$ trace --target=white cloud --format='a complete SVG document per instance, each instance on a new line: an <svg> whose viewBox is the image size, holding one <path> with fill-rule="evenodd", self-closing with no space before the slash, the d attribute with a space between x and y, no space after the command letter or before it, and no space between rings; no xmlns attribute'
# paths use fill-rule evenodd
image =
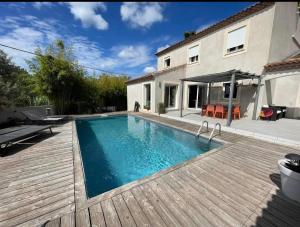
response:
<svg viewBox="0 0 300 227"><path fill-rule="evenodd" d="M52 7L53 5L53 3L49 2L34 2L33 5L33 7L39 10L43 7Z"/></svg>
<svg viewBox="0 0 300 227"><path fill-rule="evenodd" d="M156 68L152 66L148 66L144 68L143 72L146 73L150 73L156 71Z"/></svg>
<svg viewBox="0 0 300 227"><path fill-rule="evenodd" d="M139 44L135 45L119 46L112 48L112 49L114 53L119 59L119 60L125 64L129 67L133 67L140 66L150 61L151 59L151 52L149 48L145 45Z"/></svg>
<svg viewBox="0 0 300 227"><path fill-rule="evenodd" d="M139 73L139 70L143 70L144 67L150 64L153 58L150 48L143 44L129 45L119 45L105 51L96 43L83 36L77 36L69 32L70 30L66 25L60 24L57 20L49 18L42 20L32 16L25 15L21 17L9 17L1 18L5 23L0 24L0 32L2 28L4 32L0 33L0 43L15 47L20 49L24 49L33 52L38 47L45 48L55 40L58 38L64 40L67 45L72 45L74 54L80 64L86 66L102 69L110 71L115 71L125 73ZM16 64L28 69L28 66L25 60L30 60L33 56L29 54L6 48L2 48L12 59ZM93 72L93 70L88 70L89 74ZM64 33L59 32L64 30Z"/></svg>
<svg viewBox="0 0 300 227"><path fill-rule="evenodd" d="M3 21L7 22L0 25L0 29L2 27L7 31L0 36L0 43L8 45L17 48L21 49L25 49L32 52L38 47L43 47L56 39L61 37L54 27L54 21L50 20L46 22L39 20L35 17L29 15L21 17L6 17ZM28 59L33 56L11 49L6 48L2 48L7 54L13 58L13 60L16 64L26 68L28 67L24 59ZM10 25L11 25L10 30L7 30Z"/></svg>
<svg viewBox="0 0 300 227"><path fill-rule="evenodd" d="M207 23L200 26L196 31L197 32L199 32L209 27L215 23L217 23L215 21L211 21Z"/></svg>
<svg viewBox="0 0 300 227"><path fill-rule="evenodd" d="M104 11L106 10L106 7L104 3L100 2L70 2L69 5L71 13L74 15L75 19L76 19L80 20L84 28L85 27L89 27L93 26L99 30L103 30L108 29L108 24L106 20L102 17L102 15L96 13L96 9L100 9Z"/></svg>
<svg viewBox="0 0 300 227"><path fill-rule="evenodd" d="M77 58L79 63L86 66L90 66L94 68L111 69L115 68L116 66L120 65L117 59L115 58L109 57L105 57L104 58L103 53L99 47L96 43L92 42L85 37L79 36L78 36L71 39L70 44L71 44L73 48L74 54Z"/></svg>
<svg viewBox="0 0 300 227"><path fill-rule="evenodd" d="M169 47L170 45L167 44L167 45L159 47L158 49L157 47L157 52L159 52Z"/></svg>
<svg viewBox="0 0 300 227"><path fill-rule="evenodd" d="M138 27L146 28L150 28L153 23L163 21L163 8L161 3L141 3L131 2L127 2L122 4L120 11L121 15L123 21L128 22L131 26L135 28Z"/></svg>

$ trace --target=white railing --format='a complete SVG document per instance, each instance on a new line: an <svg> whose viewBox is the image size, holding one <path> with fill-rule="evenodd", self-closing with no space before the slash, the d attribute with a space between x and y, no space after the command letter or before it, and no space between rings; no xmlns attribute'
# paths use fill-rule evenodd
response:
<svg viewBox="0 0 300 227"><path fill-rule="evenodd" d="M198 138L201 133L209 132L208 127L208 121L203 121L197 133ZM206 123L206 131L204 132L202 132L202 129L205 123Z"/></svg>
<svg viewBox="0 0 300 227"><path fill-rule="evenodd" d="M209 138L209 140L210 142L212 138L217 135L221 135L221 124L220 123L216 123L213 130L212 131ZM217 126L219 126L219 130L217 134L214 135L214 131L215 131Z"/></svg>

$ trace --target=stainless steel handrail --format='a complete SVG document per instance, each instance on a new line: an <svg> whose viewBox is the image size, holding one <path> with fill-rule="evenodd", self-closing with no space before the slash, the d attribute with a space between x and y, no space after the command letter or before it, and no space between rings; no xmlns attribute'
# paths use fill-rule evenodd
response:
<svg viewBox="0 0 300 227"><path fill-rule="evenodd" d="M208 127L208 121L203 121L197 133L197 137L198 136L202 133L202 129L205 123L206 123L206 132L209 132Z"/></svg>
<svg viewBox="0 0 300 227"><path fill-rule="evenodd" d="M212 131L209 138L209 140L210 142L212 138L217 135L221 135L221 124L220 123L216 123L213 130ZM214 135L214 132L217 126L219 126L219 130L218 134Z"/></svg>

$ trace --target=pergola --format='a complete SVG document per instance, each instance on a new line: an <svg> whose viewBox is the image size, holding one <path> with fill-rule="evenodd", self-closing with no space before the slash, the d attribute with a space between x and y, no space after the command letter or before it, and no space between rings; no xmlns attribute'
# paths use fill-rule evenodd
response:
<svg viewBox="0 0 300 227"><path fill-rule="evenodd" d="M183 101L184 83L185 81L196 82L200 82L209 84L209 88L208 103L210 103L211 85L211 83L224 82L230 81L230 91L228 107L228 113L232 113L232 102L234 90L234 85L235 81L239 80L252 79L258 79L258 83L255 100L253 114L252 119L255 120L256 118L257 106L259 94L259 92L261 80L260 76L257 75L252 73L246 72L242 72L241 70L237 70L233 69L235 70L230 70L225 72L203 75L181 79L180 84L181 88L180 97L180 117L182 117ZM227 122L226 126L230 126L232 119L232 115L228 114Z"/></svg>

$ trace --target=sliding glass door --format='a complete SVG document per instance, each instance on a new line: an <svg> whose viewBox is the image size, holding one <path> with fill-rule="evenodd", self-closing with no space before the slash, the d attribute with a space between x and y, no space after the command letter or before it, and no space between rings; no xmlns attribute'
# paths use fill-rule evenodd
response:
<svg viewBox="0 0 300 227"><path fill-rule="evenodd" d="M176 104L177 85L165 85L165 92L164 99L165 107L168 108L175 108Z"/></svg>
<svg viewBox="0 0 300 227"><path fill-rule="evenodd" d="M188 108L195 108L197 109L202 107L205 95L204 93L205 91L204 87L200 85L189 85L188 105Z"/></svg>

